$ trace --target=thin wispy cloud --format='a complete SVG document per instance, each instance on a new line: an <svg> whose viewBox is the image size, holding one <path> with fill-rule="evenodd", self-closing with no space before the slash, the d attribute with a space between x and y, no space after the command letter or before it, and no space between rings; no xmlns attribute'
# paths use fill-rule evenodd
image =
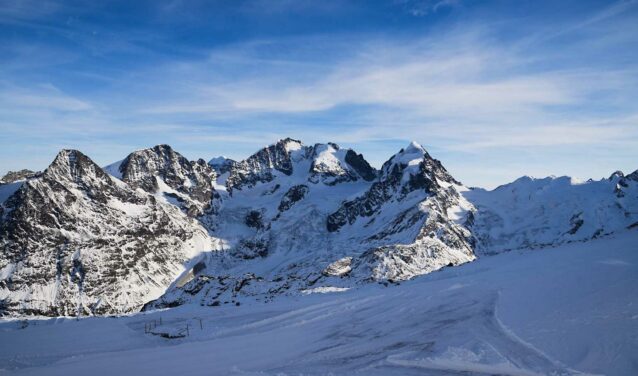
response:
<svg viewBox="0 0 638 376"><path fill-rule="evenodd" d="M47 2L38 13L28 14L37 5L23 1L0 12L0 22L14 37L1 37L10 54L0 69L0 140L6 144L2 169L26 167L42 168L57 146L81 148L104 164L121 158L122 145L134 149L168 142L192 159L222 154L241 159L269 142L288 135L310 143L333 141L361 150L377 166L412 138L424 144L461 179L473 185L495 186L525 173L522 160L534 165L527 168L545 174L581 174L587 171L564 154L589 150L603 160L594 175L620 168L632 169L638 146L638 109L631 99L638 96L638 53L628 48L638 40L630 25L637 20L635 1L623 1L603 6L593 3L573 3L574 15L561 14L563 4L539 4L523 14L501 3L478 4L455 1L394 1L363 8L349 1L327 2L320 6L312 2L247 2L240 5L171 2L159 6L144 2L131 6L117 2L83 8L68 2ZM16 159L16 149L39 139L42 155L36 162L32 152ZM500 173L484 173L485 165ZM29 35L35 30L42 30L37 39ZM507 162L496 156L509 155Z"/></svg>

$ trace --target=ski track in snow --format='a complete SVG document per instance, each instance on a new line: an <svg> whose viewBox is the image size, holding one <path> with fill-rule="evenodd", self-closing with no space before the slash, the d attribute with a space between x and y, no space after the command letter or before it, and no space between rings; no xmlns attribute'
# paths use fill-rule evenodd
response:
<svg viewBox="0 0 638 376"><path fill-rule="evenodd" d="M544 375L602 374L617 375L636 374L638 361L638 293L634 288L638 283L637 230L589 242L533 251L519 251L482 258L473 263L420 277L397 286L368 285L342 292L285 297L270 303L246 302L240 306L202 307L191 305L170 309L114 318L59 319L31 320L26 328L20 329L21 321L0 321L0 374L15 375L133 374L174 375L327 375ZM189 327L189 338L167 339L144 333L144 326L155 321L154 332L177 333Z"/></svg>

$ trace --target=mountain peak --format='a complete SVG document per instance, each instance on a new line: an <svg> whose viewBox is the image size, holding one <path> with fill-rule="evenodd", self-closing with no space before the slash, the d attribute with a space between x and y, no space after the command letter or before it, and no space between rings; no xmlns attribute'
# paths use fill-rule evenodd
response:
<svg viewBox="0 0 638 376"><path fill-rule="evenodd" d="M53 163L64 163L73 162L77 160L78 156L84 156L81 152L75 149L63 149L58 152L58 153L55 158Z"/></svg>
<svg viewBox="0 0 638 376"><path fill-rule="evenodd" d="M288 152L299 150L303 147L303 143L299 140L296 140L289 137L286 137L288 138L278 140L276 144L279 145L283 146L284 149Z"/></svg>
<svg viewBox="0 0 638 376"><path fill-rule="evenodd" d="M213 166L223 164L232 159L228 158L224 156L218 156L210 159L208 163Z"/></svg>
<svg viewBox="0 0 638 376"><path fill-rule="evenodd" d="M412 141L407 147L402 149L391 157L382 167L382 171L388 172L393 169L395 165L406 166L418 166L425 158L430 158L428 153L426 151L421 145L414 141Z"/></svg>
<svg viewBox="0 0 638 376"><path fill-rule="evenodd" d="M419 152L423 154L426 154L426 152L422 145L415 141L411 141L407 148L406 147L405 152L415 153Z"/></svg>
<svg viewBox="0 0 638 376"><path fill-rule="evenodd" d="M613 172L608 179L609 180L613 180L615 178L624 178L625 176L623 172L619 170Z"/></svg>
<svg viewBox="0 0 638 376"><path fill-rule="evenodd" d="M56 156L52 164L48 167L72 167L86 160L90 160L89 158L79 151L74 149L62 149Z"/></svg>
<svg viewBox="0 0 638 376"><path fill-rule="evenodd" d="M216 174L212 167L202 159L192 162L165 144L161 144L148 149L139 150L132 153L118 166L123 181L136 188L140 188L150 193L164 192L172 198L178 197L181 207L191 215L198 215L208 208L214 193L212 183Z"/></svg>
<svg viewBox="0 0 638 376"><path fill-rule="evenodd" d="M413 140L407 147L402 149L397 153L391 157L390 161L394 164L409 165L407 166L418 165L422 161L427 158L427 159L431 158L423 146Z"/></svg>
<svg viewBox="0 0 638 376"><path fill-rule="evenodd" d="M17 171L8 171L0 180L0 184L5 184L28 179L37 175L38 173L31 170L25 169Z"/></svg>
<svg viewBox="0 0 638 376"><path fill-rule="evenodd" d="M157 153L175 153L175 152L171 146L167 144L158 144L160 145L155 145L155 146L149 149L145 149L147 150L151 150Z"/></svg>
<svg viewBox="0 0 638 376"><path fill-rule="evenodd" d="M220 175L230 170L231 167L238 163L238 162L230 158L223 156L219 156L213 158L209 160L208 164L216 171L218 175Z"/></svg>
<svg viewBox="0 0 638 376"><path fill-rule="evenodd" d="M96 176L101 179L105 174L100 167L95 164L91 159L78 150L72 149L64 149L59 152L54 160L45 171L44 174L50 177L57 178L68 178L77 181L87 175Z"/></svg>

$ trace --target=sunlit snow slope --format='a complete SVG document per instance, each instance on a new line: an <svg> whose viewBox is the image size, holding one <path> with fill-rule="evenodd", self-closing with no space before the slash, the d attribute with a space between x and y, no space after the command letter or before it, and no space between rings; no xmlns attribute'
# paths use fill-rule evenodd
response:
<svg viewBox="0 0 638 376"><path fill-rule="evenodd" d="M120 318L53 319L37 321L6 321L0 324L0 368L11 375L64 375L79 374L102 375L146 374L161 375L315 375L319 374L360 375L564 375L584 373L615 375L638 375L638 269L638 229L584 243L573 243L546 249L508 252L437 272L395 285L369 284L338 292L329 285L317 286L310 295L284 297L268 304L250 302L237 306L206 307L187 305L173 309ZM154 334L184 335L188 326L188 337L167 339ZM148 334L144 328L152 323L157 324Z"/></svg>

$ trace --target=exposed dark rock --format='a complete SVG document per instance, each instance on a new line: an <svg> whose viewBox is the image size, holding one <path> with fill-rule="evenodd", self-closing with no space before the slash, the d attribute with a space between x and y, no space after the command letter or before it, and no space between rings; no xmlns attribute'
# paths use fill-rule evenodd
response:
<svg viewBox="0 0 638 376"><path fill-rule="evenodd" d="M229 158L222 157L218 157L210 160L208 163L215 171L217 175L221 175L225 173L230 171L238 162Z"/></svg>
<svg viewBox="0 0 638 376"><path fill-rule="evenodd" d="M305 197L309 190L308 186L304 185L295 185L289 189L283 197L277 209L281 212L285 211L291 208L295 203L299 201Z"/></svg>
<svg viewBox="0 0 638 376"><path fill-rule="evenodd" d="M374 180L377 176L377 172L364 158L362 154L358 154L352 150L348 150L346 153L345 160L364 180L369 181Z"/></svg>
<svg viewBox="0 0 638 376"><path fill-rule="evenodd" d="M625 177L624 173L622 171L618 170L614 172L613 172L608 179L611 180L613 180L615 178L621 178Z"/></svg>
<svg viewBox="0 0 638 376"><path fill-rule="evenodd" d="M377 213L383 205L392 199L400 201L413 191L419 190L427 194L433 194L440 190L439 180L451 184L461 184L452 178L439 161L432 158L419 146L412 146L407 151L403 149L384 164L378 180L361 196L353 200L343 203L339 209L328 217L327 224L328 231L333 232L338 230L346 224L352 224L358 217L370 217ZM421 156L420 162L414 167L401 159L407 154Z"/></svg>
<svg viewBox="0 0 638 376"><path fill-rule="evenodd" d="M152 148L141 150L132 153L120 164L119 169L123 180L133 187L142 189L150 193L156 193L160 188L157 179L161 179L166 185L179 193L167 193L172 197L178 200L183 210L191 216L198 216L211 208L212 200L216 197L213 185L216 175L212 167L201 159L191 162L167 145L158 145Z"/></svg>
<svg viewBox="0 0 638 376"><path fill-rule="evenodd" d="M570 220L571 228L568 232L568 233L572 235L576 233L581 227L584 223L584 221L582 218L582 212L579 213L574 215Z"/></svg>
<svg viewBox="0 0 638 376"><path fill-rule="evenodd" d="M227 187L231 193L235 189L241 189L244 187L252 187L258 183L262 183L272 181L274 177L273 170L278 171L286 175L291 175L293 171L293 166L291 158L291 151L301 149L301 142L290 138L286 138L257 152L247 159L236 164L230 169L230 174L227 180Z"/></svg>
<svg viewBox="0 0 638 376"><path fill-rule="evenodd" d="M40 172L35 172L27 169L23 169L18 171L10 171L1 178L0 179L0 184L6 184L11 183L22 180L26 180L37 176Z"/></svg>
<svg viewBox="0 0 638 376"><path fill-rule="evenodd" d="M114 180L85 155L75 150L63 150L40 176L29 179L3 204L7 211L0 220L0 269L10 270L10 275L1 282L10 294L2 300L0 315L12 315L17 314L55 316L118 313L135 311L143 305L150 287L149 283L163 282L168 286L176 276L176 269L187 259L182 249L193 236L201 230L172 206L159 204L154 196L134 190ZM39 292L56 290L55 301ZM79 295L84 303L78 307Z"/></svg>
<svg viewBox="0 0 638 376"><path fill-rule="evenodd" d="M260 211L256 210L250 210L246 216L245 221L246 225L253 228L260 229L264 227L263 219L262 214Z"/></svg>

